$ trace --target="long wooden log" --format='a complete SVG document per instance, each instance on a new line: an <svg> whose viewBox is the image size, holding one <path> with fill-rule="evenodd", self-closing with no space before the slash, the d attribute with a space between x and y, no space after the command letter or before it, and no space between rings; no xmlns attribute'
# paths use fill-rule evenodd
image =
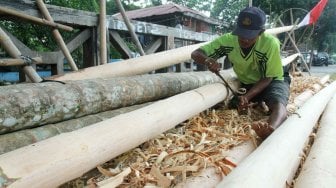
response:
<svg viewBox="0 0 336 188"><path fill-rule="evenodd" d="M99 78L108 78L122 76L126 76L144 74L155 70L173 65L190 59L191 52L201 46L203 43L182 47L166 51L130 59L99 66L82 69L80 71L68 73L64 75L59 75L48 78L61 81L68 80L77 80Z"/></svg>
<svg viewBox="0 0 336 188"><path fill-rule="evenodd" d="M167 97L205 85L220 81L216 75L210 72L195 72L191 73L175 73L155 74L138 76L107 79L99 79L80 81L71 81L64 84L53 82L49 82L34 84L15 85L0 87L0 133L4 133L31 127L38 126L74 118L131 105L152 101ZM230 77L231 71L222 71L223 76Z"/></svg>
<svg viewBox="0 0 336 188"><path fill-rule="evenodd" d="M330 75L325 75L325 76L321 78L318 84L314 84L311 88L306 89L304 92L297 96L294 100L294 105L298 107L302 106L306 101L322 88L322 86L328 82L330 77Z"/></svg>
<svg viewBox="0 0 336 188"><path fill-rule="evenodd" d="M61 122L54 124L48 124L37 128L27 129L6 134L0 135L0 155L7 152L23 147L54 136L64 133L76 130L99 122L116 116L125 113L138 109L151 104L151 102L148 103L140 104L109 111L99 113L69 120Z"/></svg>
<svg viewBox="0 0 336 188"><path fill-rule="evenodd" d="M188 178L186 182L183 182L176 185L175 188L193 188L197 187L208 188L212 188L219 184L223 178L221 173L218 173L218 169L217 169L213 167L208 167L195 177ZM252 141L253 140L249 140L233 148L225 153L225 156L228 160L237 165L242 161L251 153L255 150L255 146Z"/></svg>
<svg viewBox="0 0 336 188"><path fill-rule="evenodd" d="M60 29L68 31L72 31L73 29L72 27L57 23L43 19L28 15L18 11L2 7L0 7L0 12L3 13L11 15L29 21L42 25L46 25L51 27Z"/></svg>
<svg viewBox="0 0 336 188"><path fill-rule="evenodd" d="M298 115L295 114L291 116L273 133L250 155L221 182L217 187L240 187L285 187L287 178L292 170L298 166L295 166L300 158L300 154L311 131L329 101L336 91L336 82L334 82L322 90L310 99L297 111Z"/></svg>
<svg viewBox="0 0 336 188"><path fill-rule="evenodd" d="M201 44L196 44L156 53L148 55L113 63L100 66L86 68L76 72L66 73L68 74L55 76L48 78L50 79L62 81L67 80L77 80L97 78L107 78L121 76L128 76L133 75L144 74L149 72L155 70L166 67L185 61L189 60L191 52L195 50L206 43L199 43ZM285 65L291 62L299 56L299 54L295 54L283 59L283 64Z"/></svg>
<svg viewBox="0 0 336 188"><path fill-rule="evenodd" d="M22 148L0 155L0 180L1 186L16 187L55 187L61 184L79 176L100 164L109 160L172 128L182 122L225 99L228 94L226 88L223 84L218 83L209 85L162 100L148 106L129 113L120 115L108 120L68 133L62 134Z"/></svg>
<svg viewBox="0 0 336 188"><path fill-rule="evenodd" d="M313 144L308 156L306 159L298 177L295 183L295 187L300 188L330 187L335 187L336 183L336 167L335 163L336 153L336 120L335 116L336 112L336 94L333 98L329 103L326 109L323 114L320 122L320 126Z"/></svg>

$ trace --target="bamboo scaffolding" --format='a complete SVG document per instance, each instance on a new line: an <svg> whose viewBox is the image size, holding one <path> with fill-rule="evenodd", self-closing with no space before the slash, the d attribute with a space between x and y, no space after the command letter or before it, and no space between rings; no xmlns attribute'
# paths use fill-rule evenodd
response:
<svg viewBox="0 0 336 188"><path fill-rule="evenodd" d="M0 155L0 162L2 186L15 187L28 187L33 185L35 187L55 187L81 175L85 172L129 150L186 120L207 109L225 99L228 94L226 88L223 84L218 83L209 85L162 100L148 106L81 129L76 131L56 136L29 146Z"/></svg>
<svg viewBox="0 0 336 188"><path fill-rule="evenodd" d="M314 143L303 165L299 175L295 183L295 187L300 188L328 187L334 187L336 184L336 167L334 164L334 160L336 156L336 141L335 137L336 133L336 121L335 117L336 111L336 95L334 95L323 114L320 123L320 128L318 129Z"/></svg>
<svg viewBox="0 0 336 188"><path fill-rule="evenodd" d="M320 115L323 111L327 104L334 94L336 90L336 82L334 82L323 89L306 102L297 112L298 115L295 114L291 116L272 134L250 155L221 182L217 187L278 187L282 187L286 186L286 181L288 178L290 172L297 168L298 160L300 160L300 155L305 143Z"/></svg>
<svg viewBox="0 0 336 188"><path fill-rule="evenodd" d="M58 45L63 53L71 68L71 70L76 71L78 70L77 66L72 57L61 35L57 28L52 29L52 33ZM36 3L42 14L48 21L53 22L55 22L54 21L44 3L43 0L37 0Z"/></svg>
<svg viewBox="0 0 336 188"><path fill-rule="evenodd" d="M3 13L11 15L17 17L21 18L21 19L33 22L37 24L50 26L51 27L64 30L67 31L72 31L73 29L73 28L68 26L57 23L43 19L28 15L21 12L6 8L2 7L0 7L0 12Z"/></svg>

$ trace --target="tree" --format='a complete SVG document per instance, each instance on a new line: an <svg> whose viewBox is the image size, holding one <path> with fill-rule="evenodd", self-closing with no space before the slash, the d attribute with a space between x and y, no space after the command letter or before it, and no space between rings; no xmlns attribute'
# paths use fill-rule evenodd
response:
<svg viewBox="0 0 336 188"><path fill-rule="evenodd" d="M236 22L237 17L240 11L241 10L245 7L248 6L248 0L216 0L214 3L210 16L218 19L222 21L222 23L226 23L228 26L230 31L231 30L232 30Z"/></svg>

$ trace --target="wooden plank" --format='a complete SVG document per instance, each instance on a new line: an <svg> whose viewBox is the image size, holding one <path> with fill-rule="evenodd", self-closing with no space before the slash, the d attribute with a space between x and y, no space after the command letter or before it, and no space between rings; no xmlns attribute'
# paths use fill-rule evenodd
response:
<svg viewBox="0 0 336 188"><path fill-rule="evenodd" d="M11 9L5 8L0 6L0 13L4 14L8 14L12 16L17 17L24 20L35 23L36 24L49 26L51 27L60 29L68 31L72 31L73 29L71 27L56 23L52 21L50 21L36 17L28 15L20 11L18 11Z"/></svg>
<svg viewBox="0 0 336 188"><path fill-rule="evenodd" d="M161 25L137 21L131 21L131 25L132 24L136 33L142 34L146 34L158 36L166 36L171 35L177 38L188 40L197 41L208 41L214 39L219 35L212 35L204 33L200 33L187 30L181 30L177 28L169 27ZM62 7L51 5L46 5L51 15L56 22L62 23L76 27L76 26L93 27L97 27L98 21L98 15L92 12L78 10ZM0 0L0 5L6 8L10 8L19 11L23 11L27 14L32 16L41 17L35 6L33 2L25 0L25 3L13 2L9 0ZM110 15L105 17L108 20L107 25L110 30L124 31L124 32L128 31L126 24L122 21L117 19Z"/></svg>
<svg viewBox="0 0 336 188"><path fill-rule="evenodd" d="M145 48L146 55L147 54L151 54L156 52L163 43L162 40L162 38L157 38L159 39L154 40L151 44L146 47L148 48Z"/></svg>
<svg viewBox="0 0 336 188"><path fill-rule="evenodd" d="M118 32L114 31L110 31L109 33L111 37L110 36L110 40L112 44L121 54L124 59L127 59L132 58L131 52L132 52L129 48L125 43L121 36L120 36Z"/></svg>
<svg viewBox="0 0 336 188"><path fill-rule="evenodd" d="M91 37L90 29L88 27L87 29L83 29L85 30L79 32L71 41L67 43L67 46L70 52L72 52L79 47L86 41Z"/></svg>

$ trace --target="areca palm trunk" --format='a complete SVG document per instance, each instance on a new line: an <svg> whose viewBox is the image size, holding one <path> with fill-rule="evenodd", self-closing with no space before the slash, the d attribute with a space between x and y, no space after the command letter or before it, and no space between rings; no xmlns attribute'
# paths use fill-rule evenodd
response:
<svg viewBox="0 0 336 188"><path fill-rule="evenodd" d="M67 82L64 84L56 82L51 82L35 84L28 84L5 86L0 88L0 134L62 121L87 115L147 102L153 101L171 96L183 92L197 88L204 85L214 83L219 81L218 77L214 74L210 72L195 72L193 73L172 73L145 75L140 76L105 79L99 79L72 81ZM223 74L228 75L229 71L224 71Z"/></svg>

